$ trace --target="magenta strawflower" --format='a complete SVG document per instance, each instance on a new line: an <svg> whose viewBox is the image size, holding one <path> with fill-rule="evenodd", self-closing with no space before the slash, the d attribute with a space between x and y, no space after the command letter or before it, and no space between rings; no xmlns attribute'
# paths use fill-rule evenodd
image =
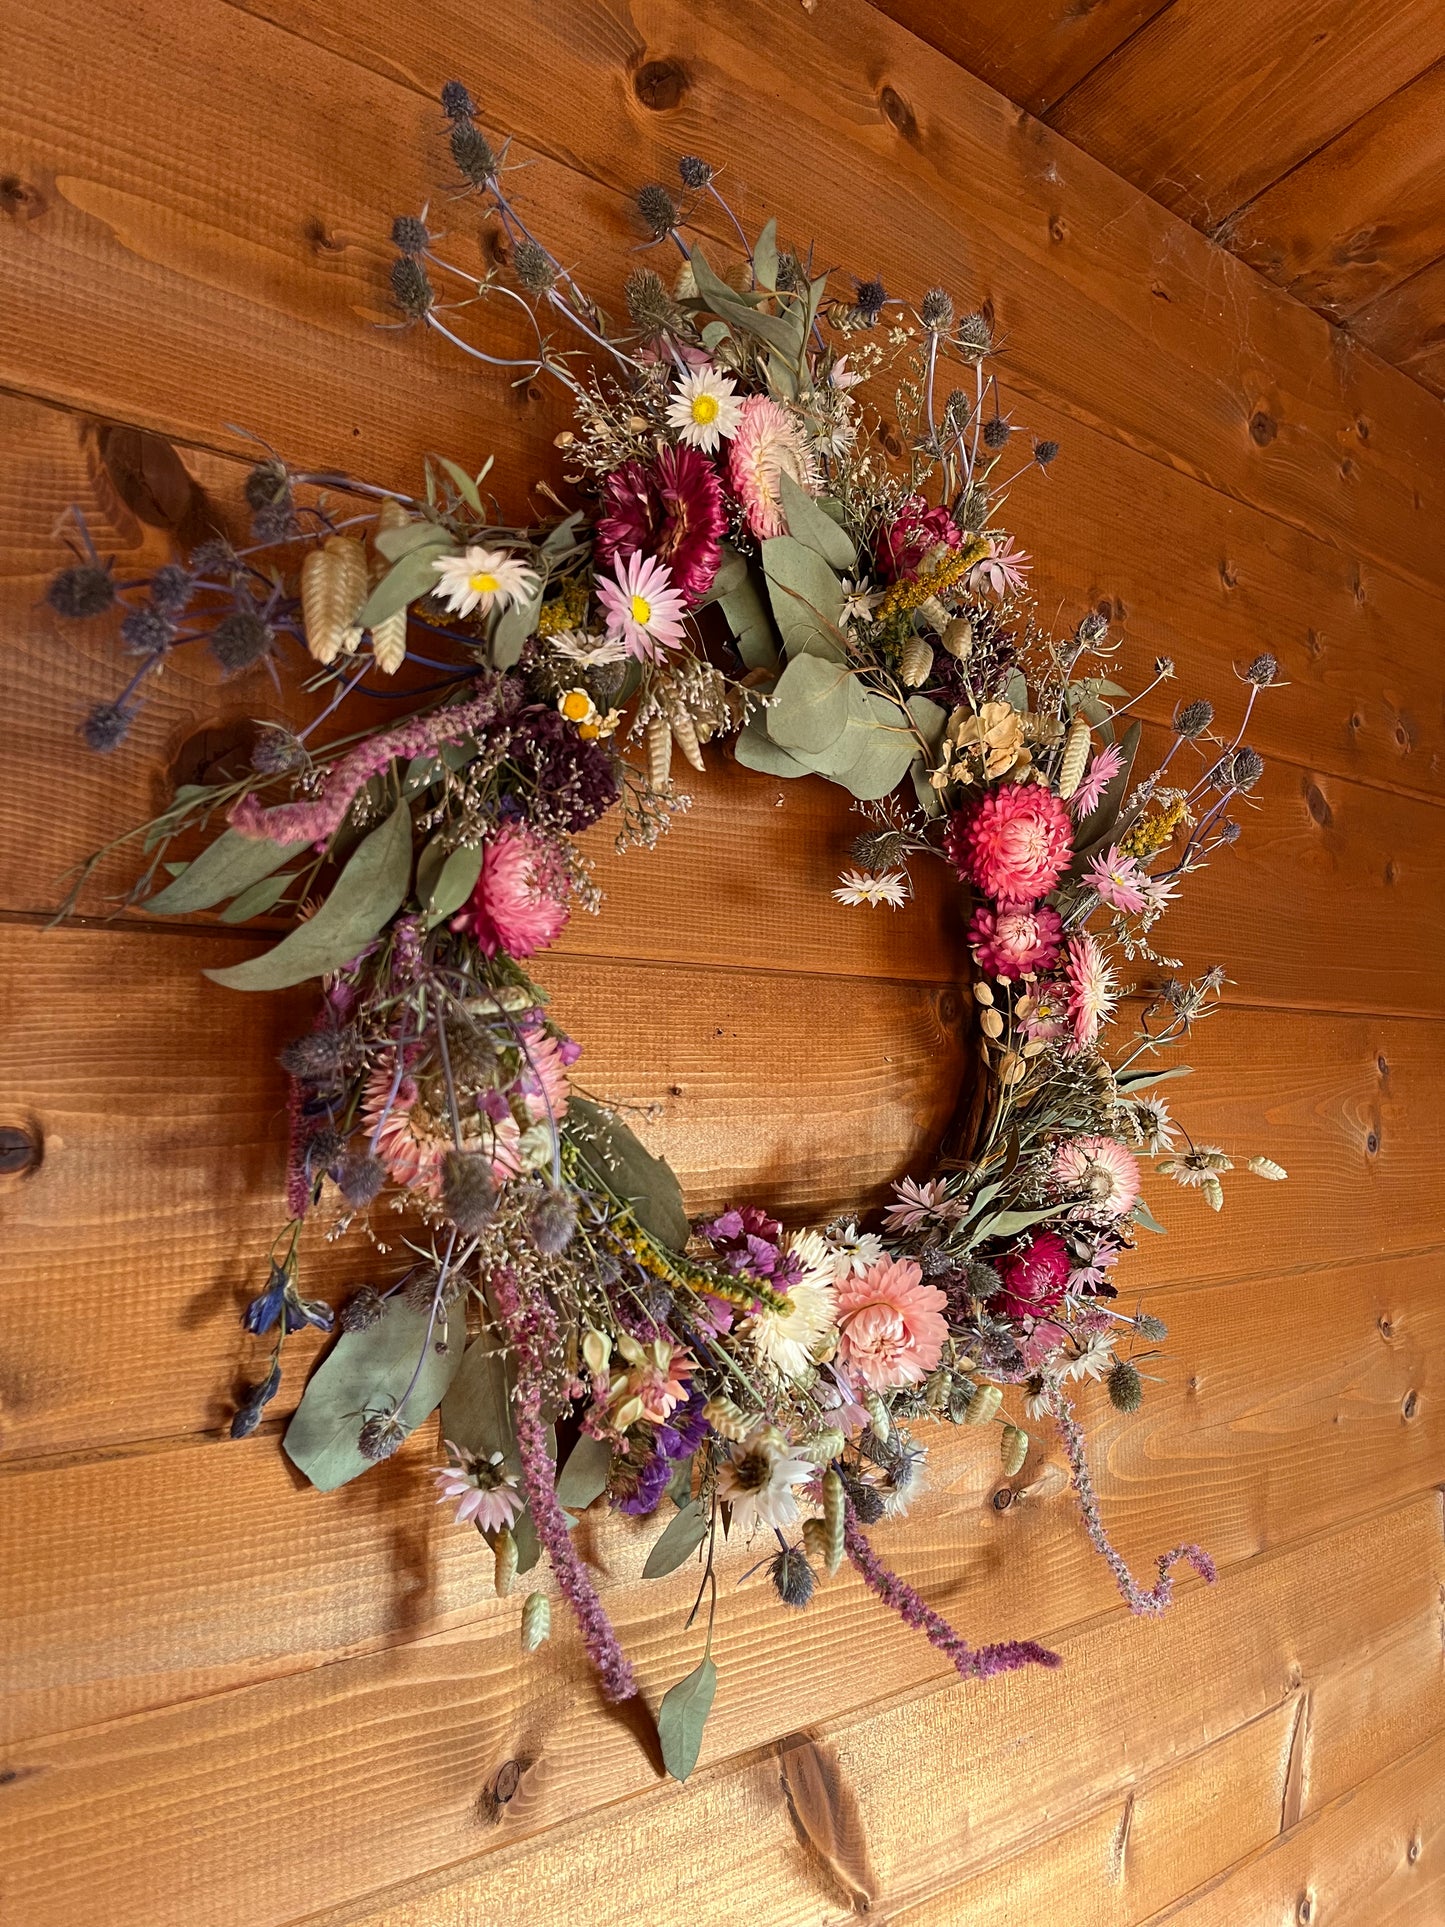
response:
<svg viewBox="0 0 1445 1927"><path fill-rule="evenodd" d="M909 495L900 505L894 517L880 531L875 547L878 571L884 581L913 579L925 557L941 545L951 550L960 547L961 535L947 510L940 506L930 506L922 495Z"/></svg>
<svg viewBox="0 0 1445 1927"><path fill-rule="evenodd" d="M566 871L555 849L524 824L506 824L487 841L478 882L467 906L452 919L452 929L474 931L479 946L489 958L501 951L515 958L525 958L553 942L568 920Z"/></svg>
<svg viewBox="0 0 1445 1927"><path fill-rule="evenodd" d="M1058 959L1062 937L1062 920L1056 911L1041 905L1022 910L994 909L982 904L974 913L968 928L968 938L981 973L1005 981L1050 970Z"/></svg>
<svg viewBox="0 0 1445 1927"><path fill-rule="evenodd" d="M697 603L711 588L719 566L726 515L720 479L711 461L694 449L667 446L649 466L632 459L607 476L595 540L597 561L608 569L635 553L650 556L667 565L673 585L687 603Z"/></svg>
<svg viewBox="0 0 1445 1927"><path fill-rule="evenodd" d="M1054 1309L1068 1289L1072 1261L1067 1245L1055 1231L1041 1230L996 1261L996 1268L1003 1283L1003 1290L993 1302L1010 1318L1039 1317Z"/></svg>
<svg viewBox="0 0 1445 1927"><path fill-rule="evenodd" d="M1067 808L1052 791L1034 784L1007 783L985 792L975 803L951 816L944 837L944 850L960 876L1003 908L1027 909L1052 890L1069 866L1072 854L1072 825Z"/></svg>

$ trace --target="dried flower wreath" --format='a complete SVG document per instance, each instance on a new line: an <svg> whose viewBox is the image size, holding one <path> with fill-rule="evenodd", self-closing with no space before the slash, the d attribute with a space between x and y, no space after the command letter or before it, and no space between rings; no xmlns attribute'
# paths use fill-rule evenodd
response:
<svg viewBox="0 0 1445 1927"><path fill-rule="evenodd" d="M248 477L252 541L211 540L142 581L118 581L75 516L76 558L49 590L55 610L78 619L114 611L136 673L83 727L93 749L113 749L172 650L203 640L226 675L282 666L323 701L304 728L264 722L233 779L185 787L141 836L149 863L126 901L167 916L217 908L233 924L294 909L295 927L264 954L210 976L249 991L323 980L314 1026L282 1054L290 1090L289 1221L244 1323L273 1346L231 1429L247 1436L277 1393L286 1334L334 1317L300 1286L300 1230L319 1208L342 1230L389 1200L402 1217L410 1263L388 1287L356 1290L285 1434L285 1451L318 1488L329 1491L387 1457L439 1407L448 1460L437 1481L491 1546L499 1595L546 1555L611 1700L637 1689L570 1529L594 1500L661 1525L644 1570L652 1578L698 1560L708 1650L658 1710L663 1758L679 1779L691 1772L716 1684L710 1650L718 1535L766 1535L772 1585L796 1609L848 1558L874 1592L971 1677L1059 1660L1030 1641L973 1648L875 1555L864 1528L908 1507L926 1458L909 1421L997 1424L1005 1472L1022 1467L1028 1418L1058 1427L1089 1533L1135 1612L1162 1611L1179 1561L1213 1572L1192 1544L1163 1555L1153 1588L1139 1587L1103 1532L1066 1384L1102 1377L1116 1407L1136 1407L1161 1323L1118 1310L1111 1270L1151 1216L1140 1195L1139 1154L1218 1210L1229 1155L1189 1140L1154 1087L1185 1069L1158 1064L1216 998L1223 972L1184 982L1149 940L1180 879L1239 834L1230 810L1262 773L1242 734L1275 660L1250 663L1240 728L1221 738L1208 700L1184 703L1159 766L1135 775L1140 735L1097 614L1060 642L1037 627L1025 596L1030 563L997 522L1009 484L1058 455L1000 412L990 320L935 289L911 307L868 278L840 293L768 225L750 241L702 159L681 160L681 197L651 185L636 197L649 246L680 257L675 276L641 265L626 281L627 325L616 328L526 224L464 86L441 96L462 191L483 196L507 240L508 269L472 274L444 259L424 214L394 223L396 307L485 363L562 381L575 401L575 428L559 438L585 506L542 528L502 524L478 474L436 459L420 499L265 459ZM559 1030L526 966L596 894L574 836L616 809L620 844L650 847L680 806L669 763L724 735L748 769L842 784L868 819L836 894L847 905L902 906L913 857L943 857L969 892L983 1071L965 1136L925 1180L904 1179L877 1230L844 1221L789 1231L755 1204L690 1224L672 1171L575 1082L579 1046ZM1128 1043L1108 1057L1100 1040L1120 993L1111 951L1165 973ZM405 720L319 740L350 697L418 669ZM526 317L528 353L498 356L457 331L502 304ZM740 258L724 271L689 237L700 209L731 223ZM897 372L888 445L859 393L886 365ZM548 1636L550 1600L534 1590L521 1611L527 1648ZM212 832L191 861L170 860L177 838Z"/></svg>

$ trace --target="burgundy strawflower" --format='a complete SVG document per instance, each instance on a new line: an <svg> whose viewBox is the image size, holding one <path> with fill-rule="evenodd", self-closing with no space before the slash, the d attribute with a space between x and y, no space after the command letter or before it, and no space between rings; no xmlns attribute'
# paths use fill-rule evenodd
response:
<svg viewBox="0 0 1445 1927"><path fill-rule="evenodd" d="M1070 1253L1062 1238L1054 1232L1043 1229L995 1262L1004 1288L993 1302L995 1307L1011 1318L1039 1317L1054 1309L1066 1293L1073 1263Z"/></svg>
<svg viewBox="0 0 1445 1927"><path fill-rule="evenodd" d="M665 562L673 583L687 602L696 604L712 586L721 560L720 544L727 520L720 480L712 463L699 451L684 447L665 447L651 466L632 459L607 476L603 491L603 510L597 525L595 543L598 566L606 569L636 553Z"/></svg>
<svg viewBox="0 0 1445 1927"><path fill-rule="evenodd" d="M953 550L961 544L960 532L946 509L940 506L930 506L921 495L906 496L893 519L880 532L875 548L878 571L883 580L913 579L926 555L941 544Z"/></svg>

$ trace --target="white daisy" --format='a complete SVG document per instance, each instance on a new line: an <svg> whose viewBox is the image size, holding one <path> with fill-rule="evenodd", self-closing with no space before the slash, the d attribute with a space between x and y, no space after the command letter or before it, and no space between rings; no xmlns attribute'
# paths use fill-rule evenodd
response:
<svg viewBox="0 0 1445 1927"><path fill-rule="evenodd" d="M874 875L859 871L846 871L840 874L840 887L833 891L834 898L850 907L887 905L895 909L903 906L909 898L909 883L906 873L897 871Z"/></svg>
<svg viewBox="0 0 1445 1927"><path fill-rule="evenodd" d="M1173 1151L1175 1126L1165 1100L1157 1095L1131 1100L1126 1108L1136 1143L1152 1155Z"/></svg>
<svg viewBox="0 0 1445 1927"><path fill-rule="evenodd" d="M735 382L708 365L681 373L676 381L675 396L667 409L667 419L684 444L708 454L716 453L721 440L732 438L736 432L741 404L736 398Z"/></svg>
<svg viewBox="0 0 1445 1927"><path fill-rule="evenodd" d="M849 1276L863 1276L883 1255L882 1239L876 1234L860 1232L855 1222L850 1222L838 1228L831 1241L834 1258L834 1282L840 1284Z"/></svg>
<svg viewBox="0 0 1445 1927"><path fill-rule="evenodd" d="M567 660L586 666L604 665L625 661L628 653L624 642L619 638L606 637L580 629L573 629L557 633L549 638L547 644L551 651Z"/></svg>
<svg viewBox="0 0 1445 1927"><path fill-rule="evenodd" d="M900 1202L889 1207L885 1220L886 1229L895 1231L916 1229L930 1222L945 1223L956 1221L966 1208L957 1200L949 1199L946 1191L947 1181L941 1178L920 1182L906 1178L892 1185Z"/></svg>
<svg viewBox="0 0 1445 1927"><path fill-rule="evenodd" d="M1065 1367L1065 1376L1077 1380L1087 1379L1098 1381L1113 1361L1113 1334L1105 1333L1096 1336L1087 1341Z"/></svg>
<svg viewBox="0 0 1445 1927"><path fill-rule="evenodd" d="M439 578L436 594L453 614L467 616L478 610L483 614L531 596L538 580L534 572L512 554L470 546L461 556L440 557L433 564Z"/></svg>
<svg viewBox="0 0 1445 1927"><path fill-rule="evenodd" d="M856 620L864 620L870 617L877 606L882 600L885 592L872 590L866 575L855 580L845 578L842 583L844 600L840 618L841 625L846 626Z"/></svg>
<svg viewBox="0 0 1445 1927"><path fill-rule="evenodd" d="M799 1515L794 1487L815 1478L818 1467L805 1458L792 1456L788 1440L774 1427L763 1425L730 1449L720 1468L717 1489L720 1498L731 1506L734 1526L744 1535L759 1524L780 1529L796 1525Z"/></svg>

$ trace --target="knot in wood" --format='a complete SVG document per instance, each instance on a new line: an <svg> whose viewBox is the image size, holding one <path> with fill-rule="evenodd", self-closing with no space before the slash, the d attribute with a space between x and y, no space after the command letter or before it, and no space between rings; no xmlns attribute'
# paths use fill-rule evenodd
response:
<svg viewBox="0 0 1445 1927"><path fill-rule="evenodd" d="M680 64L670 59L646 61L636 72L633 83L635 95L642 106L653 112L668 111L678 106L689 87L688 76Z"/></svg>
<svg viewBox="0 0 1445 1927"><path fill-rule="evenodd" d="M43 1136L37 1124L0 1126L0 1175L24 1176L33 1174L39 1167L43 1159Z"/></svg>
<svg viewBox="0 0 1445 1927"><path fill-rule="evenodd" d="M910 105L891 84L883 87L880 94L880 107L884 117L903 138L912 142L916 141L918 132L916 118Z"/></svg>

